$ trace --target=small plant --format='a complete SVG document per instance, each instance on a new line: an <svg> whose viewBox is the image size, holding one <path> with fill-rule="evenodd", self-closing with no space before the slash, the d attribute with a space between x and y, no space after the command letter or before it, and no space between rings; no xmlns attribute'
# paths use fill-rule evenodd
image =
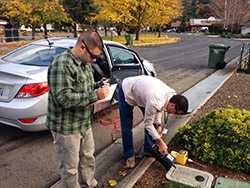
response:
<svg viewBox="0 0 250 188"><path fill-rule="evenodd" d="M203 118L197 122L191 125L190 124L186 125L180 129L176 137L179 143L185 147L191 154L194 158L210 164L221 166L230 169L248 173L250 172L250 111L231 108L224 109L220 108L213 111L209 113Z"/></svg>
<svg viewBox="0 0 250 188"><path fill-rule="evenodd" d="M221 37L228 38L232 38L233 34L228 32L223 32L221 35Z"/></svg>

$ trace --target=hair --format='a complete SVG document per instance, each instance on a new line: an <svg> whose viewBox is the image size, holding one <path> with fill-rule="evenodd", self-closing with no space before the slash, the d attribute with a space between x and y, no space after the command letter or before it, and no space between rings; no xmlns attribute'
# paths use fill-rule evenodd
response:
<svg viewBox="0 0 250 188"><path fill-rule="evenodd" d="M92 48L98 47L101 51L103 48L103 43L102 39L98 33L99 32L97 32L93 30L90 30L82 32L78 38L76 45L77 45L77 46L82 44L82 41L84 41L89 49L94 49Z"/></svg>
<svg viewBox="0 0 250 188"><path fill-rule="evenodd" d="M187 98L185 96L178 94L173 96L172 96L169 102L174 103L175 105L176 114L186 114L188 110L188 106L189 106Z"/></svg>

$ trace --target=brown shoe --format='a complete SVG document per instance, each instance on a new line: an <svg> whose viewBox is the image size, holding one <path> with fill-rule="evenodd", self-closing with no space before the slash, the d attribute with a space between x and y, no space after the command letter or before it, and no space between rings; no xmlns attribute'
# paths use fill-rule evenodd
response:
<svg viewBox="0 0 250 188"><path fill-rule="evenodd" d="M128 168L134 168L135 166L135 156L133 156L131 157L126 160L125 161L125 166L123 167Z"/></svg>

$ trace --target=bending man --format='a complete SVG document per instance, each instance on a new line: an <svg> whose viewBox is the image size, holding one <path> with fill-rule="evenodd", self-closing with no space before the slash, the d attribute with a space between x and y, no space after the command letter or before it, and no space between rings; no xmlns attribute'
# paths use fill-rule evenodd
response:
<svg viewBox="0 0 250 188"><path fill-rule="evenodd" d="M125 168L133 168L135 165L135 160L133 144L133 136L132 132L133 126L133 107L138 106L142 111L144 115L145 134L144 147L144 152L150 153L153 145L156 144L160 147L159 148L162 153L167 153L167 146L161 137L161 132L155 125L161 125L162 114L164 111L168 113L175 114L183 114L187 113L188 107L188 100L184 96L176 94L174 90L158 79L150 76L141 75L141 76L130 77L123 80L122 84L119 88L119 106L121 126L122 131L123 151L124 156L125 160Z"/></svg>

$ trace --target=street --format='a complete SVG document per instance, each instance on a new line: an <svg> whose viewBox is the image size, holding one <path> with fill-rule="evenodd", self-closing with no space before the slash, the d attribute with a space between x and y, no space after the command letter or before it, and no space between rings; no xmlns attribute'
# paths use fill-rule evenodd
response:
<svg viewBox="0 0 250 188"><path fill-rule="evenodd" d="M137 48L136 51L140 54L146 59L150 60L155 66L159 78L179 92L183 92L194 85L199 81L203 79L216 70L210 69L207 66L208 62L208 58L209 44L220 43L231 46L225 57L226 62L230 60L234 57L240 54L241 41L232 40L228 39L203 36L199 36L184 34L176 35L178 34L170 34L180 37L182 41L180 43L169 45L155 47L151 47Z"/></svg>
<svg viewBox="0 0 250 188"><path fill-rule="evenodd" d="M14 128L2 125L0 127L0 188L15 187L45 187L49 185L58 178L58 166L52 141L49 132L35 133L24 133ZM176 44L151 47L135 48L136 51L143 57L154 63L159 78L175 89L178 92L182 92L188 89L215 71L216 70L207 67L208 57L208 45L214 43L222 43L231 46L226 55L226 62L232 59L240 54L241 41L230 39L217 38L205 36L199 36L184 34L180 34L181 42Z"/></svg>

